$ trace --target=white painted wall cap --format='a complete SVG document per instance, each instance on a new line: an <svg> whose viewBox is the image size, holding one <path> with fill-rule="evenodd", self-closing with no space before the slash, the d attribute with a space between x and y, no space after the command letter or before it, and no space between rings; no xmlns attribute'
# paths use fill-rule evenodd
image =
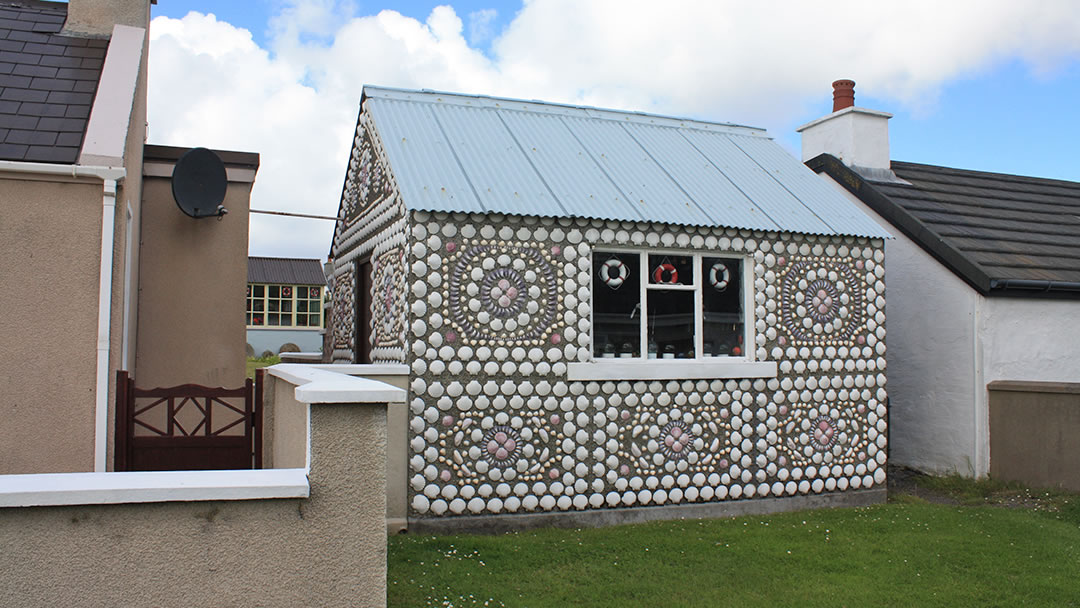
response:
<svg viewBox="0 0 1080 608"><path fill-rule="evenodd" d="M350 376L345 373L326 369L331 366L319 366L300 364L279 364L267 368L269 374L297 385L295 395L298 402L311 404L318 403L394 403L405 402L406 392L383 382L362 377Z"/></svg>
<svg viewBox="0 0 1080 608"><path fill-rule="evenodd" d="M862 114L889 119L893 117L893 114L886 112L852 106L845 108L809 122L795 129L796 132L801 132L817 125L840 117L849 114Z"/></svg>
<svg viewBox="0 0 1080 608"><path fill-rule="evenodd" d="M16 507L171 502L218 500L240 500L307 497L310 492L306 469L265 469L258 470L172 471L146 472L101 472L5 475L0 476L0 507Z"/></svg>

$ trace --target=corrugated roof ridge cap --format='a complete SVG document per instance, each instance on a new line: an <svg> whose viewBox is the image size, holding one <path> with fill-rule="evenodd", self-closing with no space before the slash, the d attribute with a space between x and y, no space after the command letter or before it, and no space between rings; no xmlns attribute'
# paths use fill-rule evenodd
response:
<svg viewBox="0 0 1080 608"><path fill-rule="evenodd" d="M679 128L687 128L768 138L772 139L764 128L728 123L717 122L636 111L611 109L539 100L529 100L482 95L474 95L423 89L418 90L370 85L363 85L362 99L372 98L425 103L451 102L455 105L523 111L620 121L631 121L641 124Z"/></svg>

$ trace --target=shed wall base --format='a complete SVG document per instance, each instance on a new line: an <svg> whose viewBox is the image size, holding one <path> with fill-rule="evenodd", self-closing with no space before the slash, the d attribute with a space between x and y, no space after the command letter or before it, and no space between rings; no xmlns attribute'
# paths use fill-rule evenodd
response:
<svg viewBox="0 0 1080 608"><path fill-rule="evenodd" d="M859 507L885 503L888 491L883 488L826 494L728 501L715 503L625 508L572 512L465 516L438 518L417 518L408 520L408 532L422 534L449 534L466 533L493 534L545 527L562 528L600 527L639 523L660 520L721 518L827 508Z"/></svg>

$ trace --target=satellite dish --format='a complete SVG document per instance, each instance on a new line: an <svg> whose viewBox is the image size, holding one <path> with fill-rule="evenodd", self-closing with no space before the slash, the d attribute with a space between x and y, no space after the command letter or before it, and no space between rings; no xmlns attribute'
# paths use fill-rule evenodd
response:
<svg viewBox="0 0 1080 608"><path fill-rule="evenodd" d="M220 217L228 212L221 204L226 194L227 180L225 166L219 156L211 150L202 147L192 149L183 154L176 163L172 176L172 189L174 198L179 208L187 215L194 218L199 218L215 216Z"/></svg>

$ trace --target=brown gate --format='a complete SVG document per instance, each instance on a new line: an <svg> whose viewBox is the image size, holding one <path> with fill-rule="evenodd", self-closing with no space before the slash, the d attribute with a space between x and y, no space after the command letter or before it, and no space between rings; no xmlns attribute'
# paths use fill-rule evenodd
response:
<svg viewBox="0 0 1080 608"><path fill-rule="evenodd" d="M115 471L205 470L216 469L257 469L262 467L262 388L263 370L259 369L255 381L247 379L244 386L236 389L214 388L191 384L162 388L141 389L136 387L134 378L122 370L117 371L116 406Z"/></svg>

